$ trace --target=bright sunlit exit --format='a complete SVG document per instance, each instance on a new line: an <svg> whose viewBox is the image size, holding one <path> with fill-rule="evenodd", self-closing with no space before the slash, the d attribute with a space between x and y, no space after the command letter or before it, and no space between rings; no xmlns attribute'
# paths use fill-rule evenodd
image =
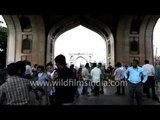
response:
<svg viewBox="0 0 160 120"><path fill-rule="evenodd" d="M0 26L7 28L7 26L5 21L2 16L1 14L0 17Z"/></svg>
<svg viewBox="0 0 160 120"><path fill-rule="evenodd" d="M55 42L55 47L54 52L55 50L55 56L61 54L65 55L67 63L70 64L70 58L69 54L72 53L89 53L93 54L92 61L93 62L102 62L104 65L106 62L106 43L105 41L100 35L93 31L87 28L80 25L68 31L67 31L59 36ZM76 64L75 66L79 67L80 64L85 64L85 60L80 57L76 62L75 64Z"/></svg>
<svg viewBox="0 0 160 120"><path fill-rule="evenodd" d="M160 56L160 18L159 18L154 28L153 35L153 44L154 52L154 56Z"/></svg>

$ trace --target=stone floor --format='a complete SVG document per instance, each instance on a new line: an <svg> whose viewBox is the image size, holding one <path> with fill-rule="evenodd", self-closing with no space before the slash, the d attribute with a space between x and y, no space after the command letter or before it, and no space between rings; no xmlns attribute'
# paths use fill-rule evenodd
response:
<svg viewBox="0 0 160 120"><path fill-rule="evenodd" d="M104 88L104 92L103 96L102 94L98 96L89 95L89 96L80 95L79 98L76 99L74 103L74 105L129 105L128 98L128 90L126 86L125 90L126 88L126 94L125 96L119 95L121 96L117 96L115 95L116 89L115 85L114 87L110 86L105 86ZM150 99L145 97L144 95L143 97L143 105L160 105L160 103L156 101L153 101L150 97ZM78 91L79 91L80 94L82 90L82 87L79 87ZM135 99L135 103L136 105L136 101Z"/></svg>

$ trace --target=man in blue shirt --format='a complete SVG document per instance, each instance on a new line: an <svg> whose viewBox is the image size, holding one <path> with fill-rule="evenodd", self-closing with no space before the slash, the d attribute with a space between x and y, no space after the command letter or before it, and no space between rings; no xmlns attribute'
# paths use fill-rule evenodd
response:
<svg viewBox="0 0 160 120"><path fill-rule="evenodd" d="M143 68L138 66L139 61L137 60L133 60L133 62L132 66L128 68L125 72L125 78L126 78L128 82L129 92L129 99L130 105L134 105L134 95L135 93L137 104L138 105L142 105L142 93L141 88L144 82L145 83L147 79L147 77L148 77L146 72L145 72Z"/></svg>

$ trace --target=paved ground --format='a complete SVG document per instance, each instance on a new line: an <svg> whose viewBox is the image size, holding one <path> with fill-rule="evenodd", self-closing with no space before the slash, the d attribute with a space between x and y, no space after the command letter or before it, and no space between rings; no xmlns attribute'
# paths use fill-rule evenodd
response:
<svg viewBox="0 0 160 120"><path fill-rule="evenodd" d="M126 86L126 95L124 96L120 95L122 96L117 96L115 95L116 89L116 87L106 86L104 89L104 93L102 96L102 94L98 96L94 96L92 95L88 96L80 95L80 96L77 100L76 98L75 105L129 105L128 98L128 90ZM145 97L144 95L143 97L143 105L160 105L160 103L156 101L153 101L150 97L150 99ZM82 87L79 87L79 91L81 94L82 88ZM136 104L136 99L135 102Z"/></svg>

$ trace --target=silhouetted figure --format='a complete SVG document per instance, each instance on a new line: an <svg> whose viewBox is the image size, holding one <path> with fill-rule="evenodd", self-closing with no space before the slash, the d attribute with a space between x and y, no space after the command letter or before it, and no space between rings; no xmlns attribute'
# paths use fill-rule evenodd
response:
<svg viewBox="0 0 160 120"><path fill-rule="evenodd" d="M55 86L56 90L55 99L55 104L58 105L72 105L73 102L75 97L76 89L78 87L73 86L70 81L73 81L74 77L73 73L66 65L66 60L64 55L61 54L57 56L56 57L55 59L56 65L58 68L58 73L59 77L58 75L59 79L58 77L59 80L58 81L62 83L64 83L67 85L57 85Z"/></svg>
<svg viewBox="0 0 160 120"><path fill-rule="evenodd" d="M7 71L8 75L7 80L5 83L0 86L0 99L4 97L1 97L4 95L5 97L5 99L6 103L4 104L11 105L28 105L29 103L29 90L30 84L29 80L25 79L22 80L17 74L18 68L17 70L17 65L16 63L12 63L8 65L7 66Z"/></svg>

